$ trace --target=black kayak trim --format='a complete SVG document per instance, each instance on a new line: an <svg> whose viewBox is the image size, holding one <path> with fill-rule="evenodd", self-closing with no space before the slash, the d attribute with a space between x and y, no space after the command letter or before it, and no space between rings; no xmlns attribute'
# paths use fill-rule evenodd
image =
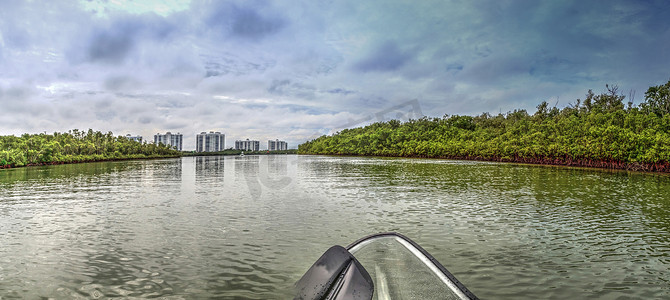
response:
<svg viewBox="0 0 670 300"><path fill-rule="evenodd" d="M456 287L460 289L461 292L470 299L474 300L478 300L480 299L471 292L452 274L436 259L427 251L418 244L409 238L399 233L395 232L385 232L383 233L379 233L366 236L355 241L346 247L347 250L350 250L354 247L362 243L375 238L384 237L396 237L402 239L410 244L418 250L429 259L432 264L440 271L451 281L453 282Z"/></svg>
<svg viewBox="0 0 670 300"><path fill-rule="evenodd" d="M374 291L374 284L369 274L353 255L346 249L338 244L328 249L312 266L294 286L296 297L293 299L306 300L341 300L358 299L365 300L372 299Z"/></svg>

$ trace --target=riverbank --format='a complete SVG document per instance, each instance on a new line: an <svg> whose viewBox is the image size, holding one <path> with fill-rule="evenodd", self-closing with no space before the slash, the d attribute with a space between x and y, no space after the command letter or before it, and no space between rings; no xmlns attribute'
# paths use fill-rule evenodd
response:
<svg viewBox="0 0 670 300"><path fill-rule="evenodd" d="M163 158L174 158L181 157L181 155L166 155L162 156L143 156L123 157L117 158L89 159L85 159L70 161L58 161L38 163L33 163L22 166L16 166L12 167L11 165L0 165L0 169L8 169L17 168L32 167L41 166L56 165L75 164L82 163L105 162L119 161L138 160L165 159Z"/></svg>
<svg viewBox="0 0 670 300"><path fill-rule="evenodd" d="M395 120L374 123L368 126L344 130L329 136L323 136L300 145L298 152L304 154L437 158L476 160L588 167L655 172L670 172L670 96L656 91L670 89L670 82L662 86L650 88L643 103L638 106L624 105L625 96L618 94L616 87L607 87L607 92L597 95L589 91L585 100L579 100L563 109L549 108L546 102L541 103L532 116L522 109L495 116L486 113L476 116L445 115L441 118L424 118L402 122Z"/></svg>
<svg viewBox="0 0 670 300"><path fill-rule="evenodd" d="M334 154L303 154L301 155L318 155L342 157L373 157L382 158L384 157L428 159L442 159L455 160L496 162L522 164L534 165L555 166L602 169L657 173L670 173L670 163L666 162L653 164L633 163L626 163L607 161L559 159L521 158L523 157L505 158L491 158L464 156L438 156L434 157L418 155L412 156L392 156L370 155Z"/></svg>
<svg viewBox="0 0 670 300"><path fill-rule="evenodd" d="M112 132L104 133L90 129L86 132L74 129L66 133L40 134L24 134L20 136L0 136L0 168L10 168L56 164L137 159L175 157L182 156L181 152L161 144L157 145L130 140L122 136L114 136Z"/></svg>

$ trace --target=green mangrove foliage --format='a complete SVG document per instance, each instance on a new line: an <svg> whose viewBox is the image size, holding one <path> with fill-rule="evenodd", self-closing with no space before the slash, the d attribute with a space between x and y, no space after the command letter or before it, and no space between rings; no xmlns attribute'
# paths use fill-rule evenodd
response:
<svg viewBox="0 0 670 300"><path fill-rule="evenodd" d="M491 115L487 112L477 116L446 115L441 118L424 118L402 122L395 120L375 123L361 128L346 129L330 136L322 136L299 146L299 154L369 155L382 156L454 158L589 166L657 171L670 171L670 81L664 85L652 87L646 92L644 102L637 106L630 102L624 104L625 97L619 93L616 86L607 86L607 91L598 95L589 90L585 98L562 109L552 108L545 101L537 106L537 111L531 115L525 110L520 109L506 114Z"/></svg>
<svg viewBox="0 0 670 300"><path fill-rule="evenodd" d="M119 136L115 137L111 131L105 134L90 129L86 132L75 129L67 133L41 134L24 134L20 137L12 136L0 136L0 167L17 167L31 165L109 160L139 158L165 157L180 156L182 153L164 145L144 144Z"/></svg>

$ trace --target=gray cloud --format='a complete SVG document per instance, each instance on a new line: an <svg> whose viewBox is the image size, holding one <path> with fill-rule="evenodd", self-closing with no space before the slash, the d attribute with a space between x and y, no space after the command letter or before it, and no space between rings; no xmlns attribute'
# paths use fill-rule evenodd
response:
<svg viewBox="0 0 670 300"><path fill-rule="evenodd" d="M209 8L211 11L205 23L218 33L243 39L258 40L276 33L286 26L287 21L283 18L275 11L271 13L264 12L262 8L270 5L271 3L264 1L253 1L249 2L243 2L239 4L227 2L217 2Z"/></svg>
<svg viewBox="0 0 670 300"><path fill-rule="evenodd" d="M138 118L138 122L142 124L149 124L153 122L154 120L155 119L150 116L143 116Z"/></svg>
<svg viewBox="0 0 670 300"><path fill-rule="evenodd" d="M131 89L140 87L141 83L137 80L131 77L125 76L112 76L104 79L103 85L107 90L116 91Z"/></svg>
<svg viewBox="0 0 670 300"><path fill-rule="evenodd" d="M228 75L238 76L253 73L263 72L264 71L275 66L275 62L262 60L256 61L251 61L232 55L218 54L220 55L201 55L201 59L203 60L206 73L205 77L214 77Z"/></svg>
<svg viewBox="0 0 670 300"><path fill-rule="evenodd" d="M470 82L482 85L488 85L495 84L503 80L508 80L512 77L522 76L526 76L530 75L531 67L531 61L523 57L499 57L489 57L478 60L464 68L463 71L462 76Z"/></svg>
<svg viewBox="0 0 670 300"><path fill-rule="evenodd" d="M401 50L395 42L391 42L389 41L377 46L367 57L355 64L355 69L362 72L377 71L393 71L398 69L407 63L413 58L413 54L407 51Z"/></svg>
<svg viewBox="0 0 670 300"><path fill-rule="evenodd" d="M332 94L337 94L348 95L353 94L356 92L354 91L341 88L335 88L333 89L328 90L325 92Z"/></svg>
<svg viewBox="0 0 670 300"><path fill-rule="evenodd" d="M411 99L418 99L425 115L497 113L521 107L532 111L540 101L560 98L560 106L583 96L587 89L599 90L606 83L618 84L624 90L635 89L639 99L648 86L667 82L670 65L670 22L664 17L670 5L662 1L613 0L607 3L576 1L524 1L472 2L432 0L409 3L405 1L216 1L194 0L188 9L162 15L121 10L103 0L97 14L83 8L79 2L37 1L4 1L0 13L0 133L49 132L78 128L144 135L149 141L155 132L179 131L185 134L185 145L193 144L194 134L206 130L226 131L229 141L239 138L285 138L295 144L317 132L326 132Z"/></svg>
<svg viewBox="0 0 670 300"><path fill-rule="evenodd" d="M112 100L107 99L102 99L95 102L94 107L95 115L97 119L102 121L109 122L113 120L117 117L117 108L113 106Z"/></svg>
<svg viewBox="0 0 670 300"><path fill-rule="evenodd" d="M16 111L22 111L21 108L22 108L21 104L29 100L36 92L34 88L30 86L23 84L18 84L6 87L0 86L0 102L2 110L19 109Z"/></svg>
<svg viewBox="0 0 670 300"><path fill-rule="evenodd" d="M129 33L120 33L104 31L94 33L89 43L86 59L93 62L118 63L122 62L133 47L135 42L133 36Z"/></svg>
<svg viewBox="0 0 670 300"><path fill-rule="evenodd" d="M105 110L101 111L96 111L95 114L96 118L99 120L108 122L113 120L117 117L117 113L113 110Z"/></svg>
<svg viewBox="0 0 670 300"><path fill-rule="evenodd" d="M137 44L143 41L155 41L160 42L169 40L172 33L176 30L176 26L168 22L161 17L151 14L145 14L138 16L125 16L115 20L111 25L94 28L92 29L83 47L84 51L83 56L84 61L91 62L98 62L110 64L117 64L123 62L137 46ZM80 49L76 48L71 51L77 51Z"/></svg>
<svg viewBox="0 0 670 300"><path fill-rule="evenodd" d="M271 84L267 91L272 94L283 96L291 96L306 99L313 99L315 96L316 88L304 84L293 82L287 79L282 80L274 80Z"/></svg>
<svg viewBox="0 0 670 300"><path fill-rule="evenodd" d="M265 18L259 15L256 11L249 9L237 9L233 20L232 29L232 33L237 36L256 39L278 32L284 25L284 21L277 18Z"/></svg>
<svg viewBox="0 0 670 300"><path fill-rule="evenodd" d="M19 27L12 23L4 24L4 30L0 30L0 37L2 37L2 42L0 46L5 46L12 48L24 50L30 46L30 35L28 31L24 28ZM2 31L7 32L2 35Z"/></svg>

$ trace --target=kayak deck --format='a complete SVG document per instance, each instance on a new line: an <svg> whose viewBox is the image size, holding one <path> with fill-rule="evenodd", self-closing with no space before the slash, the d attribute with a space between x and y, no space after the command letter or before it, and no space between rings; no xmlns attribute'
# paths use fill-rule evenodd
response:
<svg viewBox="0 0 670 300"><path fill-rule="evenodd" d="M365 300L374 299L380 300L397 299L452 299L459 300L478 299L429 253L412 240L398 233L391 232L372 235L358 240L345 248L337 245L330 248L318 259L296 284L296 299L332 300L359 299Z"/></svg>
<svg viewBox="0 0 670 300"><path fill-rule="evenodd" d="M477 299L474 295L465 288L461 283L427 252L417 244L409 239L397 233L384 233L366 237L351 244L347 248L368 272L374 283L374 299Z"/></svg>

